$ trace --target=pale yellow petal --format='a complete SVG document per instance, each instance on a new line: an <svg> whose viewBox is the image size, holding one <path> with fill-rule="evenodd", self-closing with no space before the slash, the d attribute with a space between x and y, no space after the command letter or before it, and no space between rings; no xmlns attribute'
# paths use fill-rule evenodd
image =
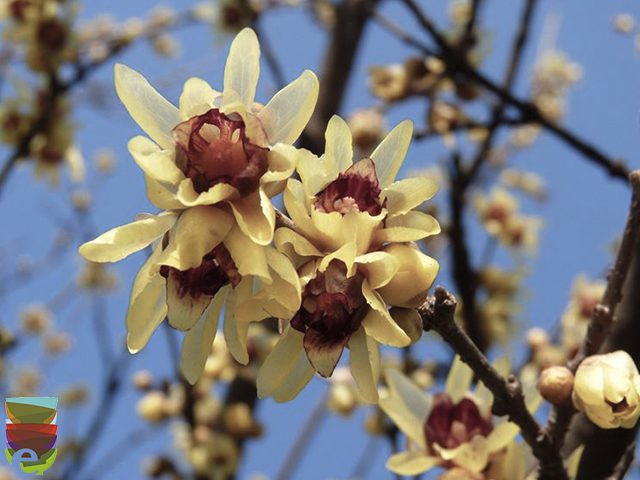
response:
<svg viewBox="0 0 640 480"><path fill-rule="evenodd" d="M231 44L225 67L224 78L224 87L222 105L226 106L236 101L240 101L248 109L252 108L255 96L257 84L260 72L260 48L256 34L251 28L244 28L235 38Z"/></svg>
<svg viewBox="0 0 640 480"><path fill-rule="evenodd" d="M497 452L506 447L509 443L513 441L520 431L517 425L509 421L505 421L497 425L496 425L486 439L489 452Z"/></svg>
<svg viewBox="0 0 640 480"><path fill-rule="evenodd" d="M238 362L244 365L248 364L249 360L249 356L247 348L247 338L249 323L237 322L235 316L235 310L239 304L251 295L252 285L252 279L248 278L243 278L237 286L229 291L225 308L223 330L226 344L229 351Z"/></svg>
<svg viewBox="0 0 640 480"><path fill-rule="evenodd" d="M127 337L127 347L132 354L141 350L147 343L150 337L166 316L165 287L164 278L159 275L156 261L161 248L158 246L136 275L131 289L128 312L126 317Z"/></svg>
<svg viewBox="0 0 640 480"><path fill-rule="evenodd" d="M172 189L147 175L144 175L145 180L147 197L153 205L160 209L167 210L181 209L185 207L176 197Z"/></svg>
<svg viewBox="0 0 640 480"><path fill-rule="evenodd" d="M142 129L159 145L164 149L174 149L175 143L172 134L173 128L181 122L180 112L177 108L158 93L141 74L122 64L116 64L114 69L115 89L120 99L131 116Z"/></svg>
<svg viewBox="0 0 640 480"><path fill-rule="evenodd" d="M395 454L390 457L386 464L386 468L399 475L411 476L415 475L419 475L437 466L440 462L437 457L433 457L421 452L407 451Z"/></svg>
<svg viewBox="0 0 640 480"><path fill-rule="evenodd" d="M338 174L342 173L350 167L353 161L353 154L352 137L351 132L346 122L337 115L335 115L329 120L325 134L325 162L327 166L327 175L332 179L337 178Z"/></svg>
<svg viewBox="0 0 640 480"><path fill-rule="evenodd" d="M411 211L403 215L398 215L386 220L386 228L379 230L374 233L374 241L379 243L392 242L403 242L416 241L441 232L440 226L436 219L432 216L419 211Z"/></svg>
<svg viewBox="0 0 640 480"><path fill-rule="evenodd" d="M285 331L263 363L259 370L257 378L257 390L259 398L264 398L270 395L283 385L291 371L295 368L301 352L304 353L303 344L303 334L289 326Z"/></svg>
<svg viewBox="0 0 640 480"><path fill-rule="evenodd" d="M84 158L79 148L74 145L70 146L65 153L65 158L67 165L69 169L69 173L71 180L78 183L84 181L86 173L85 163Z"/></svg>
<svg viewBox="0 0 640 480"><path fill-rule="evenodd" d="M137 136L128 141L128 148L136 163L143 171L147 175L157 181L172 186L178 185L185 177L181 170L175 165L175 154L173 150L162 150L153 142L147 138L142 136Z"/></svg>
<svg viewBox="0 0 640 480"><path fill-rule="evenodd" d="M374 151L371 155L371 159L375 161L377 177L383 190L394 181L407 153L413 133L413 125L411 121L405 120L396 126L383 140Z"/></svg>
<svg viewBox="0 0 640 480"><path fill-rule="evenodd" d="M234 223L233 216L224 210L211 206L198 206L183 211L169 237L169 242L159 260L160 264L170 266L182 271L197 267L201 265L203 257L212 250L225 239Z"/></svg>
<svg viewBox="0 0 640 480"><path fill-rule="evenodd" d="M306 69L299 77L277 93L257 115L260 120L266 133L270 146L280 142L291 144L299 137L310 119L316 104L319 90L319 83L315 74Z"/></svg>
<svg viewBox="0 0 640 480"><path fill-rule="evenodd" d="M215 102L221 94L214 90L206 81L196 77L192 77L185 82L179 102L179 108L183 120L189 119L195 116L204 114L214 107Z"/></svg>
<svg viewBox="0 0 640 480"><path fill-rule="evenodd" d="M356 246L354 242L349 242L330 254L323 257L318 267L319 272L324 272L333 260L339 260L346 266L347 272L347 277L351 277L355 272L355 268Z"/></svg>
<svg viewBox="0 0 640 480"><path fill-rule="evenodd" d="M398 264L394 257L386 252L378 251L372 252L356 257L355 261L365 273L367 279L371 288L375 290L387 284L398 270Z"/></svg>
<svg viewBox="0 0 640 480"><path fill-rule="evenodd" d="M283 254L273 248L269 247L266 250L266 256L270 268L274 273L274 283L272 289L271 297L283 306L293 312L297 311L300 307L301 301L301 286L297 271L289 259ZM266 289L270 288L267 285Z"/></svg>
<svg viewBox="0 0 640 480"><path fill-rule="evenodd" d="M273 392L273 397L276 402L287 402L295 398L298 394L308 383L313 377L315 373L306 356L304 350L301 350L298 354L296 361L285 381Z"/></svg>
<svg viewBox="0 0 640 480"><path fill-rule="evenodd" d="M180 370L187 381L192 385L200 378L217 332L220 313L226 298L227 293L227 289L223 288L216 295L205 313L199 320L195 326L185 335L183 342L180 363Z"/></svg>
<svg viewBox="0 0 640 480"><path fill-rule="evenodd" d="M473 377L473 372L469 366L465 364L457 354L453 361L448 374L445 388L453 403L456 404L462 400L469 391Z"/></svg>
<svg viewBox="0 0 640 480"><path fill-rule="evenodd" d="M288 228L283 227L276 230L274 234L274 243L276 247L290 258L294 259L296 255L303 257L317 257L322 256L322 253L304 237L296 232Z"/></svg>
<svg viewBox="0 0 640 480"><path fill-rule="evenodd" d="M268 163L268 170L264 173L260 179L260 184L270 198L283 192L286 185L287 180L291 177L301 156L307 154L311 155L311 153L305 150L298 149L290 145L279 143L271 148L267 155Z"/></svg>
<svg viewBox="0 0 640 480"><path fill-rule="evenodd" d="M335 169L328 164L326 154L319 157L310 152L302 149L297 162L296 168L305 191L304 192L307 196L312 197L326 187L329 182L336 179L337 173L329 174Z"/></svg>
<svg viewBox="0 0 640 480"><path fill-rule="evenodd" d="M378 293L371 288L365 278L362 285L362 291L365 298L370 307L362 322L362 324L367 334L371 336L376 340L381 343L392 346L401 347L409 345L411 341L407 334L397 325L390 315L384 302Z"/></svg>
<svg viewBox="0 0 640 480"><path fill-rule="evenodd" d="M378 399L377 385L380 373L380 367L379 346L377 342L371 338L367 336L363 328L359 328L351 337L349 341L350 357L350 366L353 377L364 400L371 403L376 403Z"/></svg>
<svg viewBox="0 0 640 480"><path fill-rule="evenodd" d="M312 221L306 206L307 202L303 186L300 181L293 179L289 179L283 194L284 205L289 216L294 223L298 232L309 238L315 239L319 234L315 226Z"/></svg>
<svg viewBox="0 0 640 480"><path fill-rule="evenodd" d="M191 207L201 205L211 205L234 198L238 197L238 192L236 188L228 184L222 183L218 183L202 193L196 193L191 178L186 178L180 182L175 197L183 207Z"/></svg>
<svg viewBox="0 0 640 480"><path fill-rule="evenodd" d="M249 195L229 202L238 225L244 234L256 243L260 245L267 245L272 241L275 225L275 210L270 200L266 194L261 188L257 191Z"/></svg>
<svg viewBox="0 0 640 480"><path fill-rule="evenodd" d="M417 207L434 196L437 192L439 187L435 181L425 177L413 177L394 182L383 191L387 201L386 207L390 217L399 214L404 214Z"/></svg>
<svg viewBox="0 0 640 480"><path fill-rule="evenodd" d="M272 280L270 275L266 256L265 247L257 244L247 236L235 225L224 240L224 244L231 256L241 276L254 275L260 277L264 283L271 283Z"/></svg>
<svg viewBox="0 0 640 480"><path fill-rule="evenodd" d="M95 262L116 262L146 247L163 235L172 227L178 215L170 212L164 212L156 216L150 216L110 230L99 236L95 239L80 246L79 253L88 260Z"/></svg>
<svg viewBox="0 0 640 480"><path fill-rule="evenodd" d="M570 478L576 478L578 472L578 468L584 451L585 445L581 445L575 449L568 458L566 464L567 472Z"/></svg>

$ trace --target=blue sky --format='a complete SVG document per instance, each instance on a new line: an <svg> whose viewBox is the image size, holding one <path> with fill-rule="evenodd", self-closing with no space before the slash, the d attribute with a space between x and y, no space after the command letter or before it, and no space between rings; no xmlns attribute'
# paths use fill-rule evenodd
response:
<svg viewBox="0 0 640 480"><path fill-rule="evenodd" d="M525 203L525 210L545 217L539 253L531 262L523 320L547 327L555 322L565 307L573 279L577 272L599 277L610 260L610 246L622 228L628 205L628 191L618 182L609 181L606 174L545 133L533 149L522 151L513 159L512 166L539 173L547 180L551 201L541 207ZM581 2L541 0L532 38L539 39L545 17L555 13L562 21L555 45L584 67L584 78L572 91L565 124L609 153L627 159L632 166L639 167L640 60L630 39L612 31L609 24L614 13L631 12L640 18L640 7L633 1ZM112 65L107 64L93 77L111 92L107 111L82 107L76 110L79 144L87 156L97 148L108 147L116 152L119 164L115 174L105 182L90 182L95 203L89 224L93 234L132 220L138 212L154 211L145 196L142 175L126 152L126 141L140 132L112 93ZM0 257L4 265L10 265L20 253L40 258L48 249L59 218L73 215L68 205L69 188L66 182L53 191L43 184L33 182L30 167L15 170L0 200L0 245L7 254ZM170 100L176 102L183 82L190 76L201 76L219 87L229 39L215 44L207 27L197 26L180 30L176 35L182 45L182 56L170 61L156 57L146 45L136 46L118 59L148 76ZM268 399L260 404L259 415L267 429L262 441L249 444L240 479L254 473L275 474L308 414L324 390L323 382L316 380L292 403L279 406ZM348 420L329 416L302 462L298 479L346 479L368 441L362 430L363 411ZM68 356L48 366L44 394L55 394L57 386L84 382L99 386L101 371L92 330L89 298L80 294L56 316L57 326L75 333L75 348ZM290 81L306 68L319 72L325 41L308 14L292 10L280 10L264 17L264 27ZM401 61L411 52L376 26L369 27L348 90L343 114L375 102L366 89L367 66ZM51 300L73 276L80 262L72 252L56 266L38 274L36 279L19 288L5 285L5 295L0 297L0 320L14 326L20 308L29 302ZM520 10L520 2L493 0L483 13L483 23L491 33L491 52L482 70L499 80ZM107 297L107 326L115 350L123 335L129 285L144 256L139 253L113 267L123 279L118 292ZM127 388L115 407L117 414L96 446L96 460L117 441L143 425L133 411L139 395ZM169 449L170 435L160 430L157 436L132 452L101 479L137 478L141 457ZM145 367L161 375L173 371L164 336L158 331L144 351L132 359L127 374ZM85 3L84 18L107 11L119 19L144 15L155 3L147 0L134 1L93 0ZM435 165L447 152L438 139L412 144L402 175L418 167ZM97 403L95 394L90 404L79 411L59 412L60 434L83 431ZM414 104L393 109L388 117L392 125L407 117L420 126L425 108ZM398 2L386 1L382 10L418 36L422 35ZM20 347L15 362L42 364L42 356L35 341ZM391 478L383 467L389 449L383 442L374 458L371 478ZM264 100L273 93L274 83L264 65L258 96ZM469 241L476 259L484 244L484 236L474 226ZM432 0L427 7L443 23L446 2ZM425 354L443 355L429 336L420 346ZM518 94L525 95L531 71L522 70L517 87ZM528 47L524 64L530 67L538 52L535 39ZM447 274L448 258L442 257L443 272L437 283L453 286ZM165 2L179 10L191 2Z"/></svg>

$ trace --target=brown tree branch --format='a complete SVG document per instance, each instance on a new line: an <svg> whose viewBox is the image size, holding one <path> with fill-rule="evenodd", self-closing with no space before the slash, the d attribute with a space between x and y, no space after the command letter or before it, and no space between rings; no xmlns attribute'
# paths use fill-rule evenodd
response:
<svg viewBox="0 0 640 480"><path fill-rule="evenodd" d="M535 456L540 462L540 478L547 480L569 480L559 451L555 446L550 436L535 419L527 409L520 384L516 377L511 375L506 379L502 377L464 331L454 320L456 301L455 297L443 288L438 286L433 297L428 298L426 303L419 308L425 330L434 330L459 354L461 359L470 366L478 378L494 394L494 403L492 411L495 415L504 416L519 426L523 437L532 449Z"/></svg>

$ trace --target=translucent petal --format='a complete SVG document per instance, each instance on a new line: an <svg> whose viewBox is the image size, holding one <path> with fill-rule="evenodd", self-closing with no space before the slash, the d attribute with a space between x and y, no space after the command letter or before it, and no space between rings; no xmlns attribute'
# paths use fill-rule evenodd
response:
<svg viewBox="0 0 640 480"><path fill-rule="evenodd" d="M352 137L351 132L347 124L341 117L335 115L329 120L325 134L325 161L327 168L327 174L330 179L336 179L338 174L343 172L349 168L353 161L353 154Z"/></svg>
<svg viewBox="0 0 640 480"><path fill-rule="evenodd" d="M269 396L276 390L283 385L291 371L295 368L301 353L304 354L302 343L304 338L302 333L289 327L285 331L263 363L259 370L257 378L257 389L259 398L263 398Z"/></svg>
<svg viewBox="0 0 640 480"><path fill-rule="evenodd" d="M147 343L150 337L166 316L165 287L164 279L158 273L158 268L156 261L161 249L157 247L154 252L147 260L136 275L132 286L126 320L127 334L127 347L132 354L141 350Z"/></svg>
<svg viewBox="0 0 640 480"><path fill-rule="evenodd" d="M306 69L299 77L277 93L257 115L262 123L270 145L274 145L279 142L291 144L299 137L310 119L316 104L319 90L319 83L315 74Z"/></svg>
<svg viewBox="0 0 640 480"><path fill-rule="evenodd" d="M327 173L336 169L328 165L326 155L319 157L308 151L302 150L297 162L296 169L300 177L306 195L310 196L314 196L324 188L331 181L337 177L337 173L333 174Z"/></svg>
<svg viewBox="0 0 640 480"><path fill-rule="evenodd" d="M159 260L160 264L170 266L182 271L197 267L201 265L203 257L224 240L234 223L233 216L220 208L209 206L198 206L183 211L170 235L169 242Z"/></svg>
<svg viewBox="0 0 640 480"><path fill-rule="evenodd" d="M153 205L160 209L167 210L180 209L184 208L183 204L179 201L177 199L174 193L165 185L152 178L147 175L145 175L146 190L147 196Z"/></svg>
<svg viewBox="0 0 640 480"><path fill-rule="evenodd" d="M314 376L315 372L303 351L298 354L296 361L287 378L281 385L280 387L273 392L273 397L276 402L286 402L295 398L298 394Z"/></svg>
<svg viewBox="0 0 640 480"><path fill-rule="evenodd" d="M238 225L244 234L256 243L260 245L267 245L272 241L275 225L275 210L269 198L261 188L257 191L247 196L229 202Z"/></svg>
<svg viewBox="0 0 640 480"><path fill-rule="evenodd" d="M371 336L376 340L381 343L392 346L401 347L409 345L411 341L407 334L395 323L390 315L384 302L378 293L370 288L366 279L364 279L362 287L362 292L370 307L362 322L362 324L367 334Z"/></svg>
<svg viewBox="0 0 640 480"><path fill-rule="evenodd" d="M173 226L177 217L174 213L164 212L156 216L150 216L110 230L99 236L95 239L80 246L79 253L85 258L94 262L116 262L146 247L163 235Z"/></svg>
<svg viewBox="0 0 640 480"><path fill-rule="evenodd" d="M264 246L259 245L254 242L240 230L236 224L225 239L224 243L234 261L239 272L242 276L253 275L260 277L265 283L271 283L272 280L270 275Z"/></svg>
<svg viewBox="0 0 640 480"><path fill-rule="evenodd" d="M219 183L210 188L206 191L201 193L196 193L191 178L185 178L178 186L176 198L183 207L191 207L201 205L211 205L237 197L238 193L237 189L229 184Z"/></svg>
<svg viewBox="0 0 640 480"><path fill-rule="evenodd" d="M500 451L513 441L520 431L519 427L515 424L506 420L503 423L497 424L487 437L487 447L491 453Z"/></svg>
<svg viewBox="0 0 640 480"><path fill-rule="evenodd" d="M291 311L297 311L301 303L301 286L297 271L287 257L273 248L266 248L266 255L269 266L275 274L272 288L273 292L269 296ZM264 287L268 289L271 287Z"/></svg>
<svg viewBox="0 0 640 480"><path fill-rule="evenodd" d="M147 138L142 136L137 136L128 141L128 148L136 163L143 171L148 176L159 182L171 185L177 185L185 178L184 175L176 165L173 151L166 150L162 150L153 142Z"/></svg>
<svg viewBox="0 0 640 480"><path fill-rule="evenodd" d="M464 363L458 355L456 355L451 366L447 377L445 389L451 398L452 402L456 404L462 400L469 391L473 377L473 372L469 366Z"/></svg>
<svg viewBox="0 0 640 480"><path fill-rule="evenodd" d="M223 287L216 295L205 313L191 330L187 332L183 340L180 364L181 371L187 381L193 385L200 378L217 332L220 313L226 298L227 292L227 288Z"/></svg>
<svg viewBox="0 0 640 480"><path fill-rule="evenodd" d="M237 361L243 365L247 365L249 361L249 357L247 347L247 336L249 324L244 322L237 322L235 318L235 310L239 302L241 302L251 294L252 284L252 280L244 278L234 289L230 289L227 298L227 302L225 307L223 331L228 350Z"/></svg>
<svg viewBox="0 0 640 480"><path fill-rule="evenodd" d="M367 336L363 328L359 328L351 337L349 342L350 354L350 366L353 377L363 398L368 402L372 403L376 403L378 399L377 385L380 372L380 367L379 346L376 341Z"/></svg>
<svg viewBox="0 0 640 480"><path fill-rule="evenodd" d="M122 64L116 64L114 69L115 77L115 89L120 99L131 116L142 129L159 145L164 149L172 149L175 145L172 135L172 129L182 121L179 110L156 91L141 74Z"/></svg>
<svg viewBox="0 0 640 480"><path fill-rule="evenodd" d="M393 256L385 252L379 251L372 252L356 257L355 262L361 265L371 288L376 289L386 285L396 273L398 270L398 264Z"/></svg>
<svg viewBox="0 0 640 480"><path fill-rule="evenodd" d="M331 376L338 362L342 355L349 338L345 337L335 339L328 338L326 334L317 331L313 329L307 329L304 335L303 344L308 359L314 369L323 377L327 378Z"/></svg>
<svg viewBox="0 0 640 480"><path fill-rule="evenodd" d="M236 101L243 103L247 108L251 109L255 96L257 84L260 72L260 46L255 32L249 28L244 28L235 38L231 44L225 67L223 99L222 104L225 106Z"/></svg>
<svg viewBox="0 0 640 480"><path fill-rule="evenodd" d="M385 188L393 182L402 164L407 153L413 132L413 125L411 121L405 120L396 126L383 140L370 156L375 162L378 179L382 188Z"/></svg>
<svg viewBox="0 0 640 480"><path fill-rule="evenodd" d="M407 451L392 455L388 460L386 464L386 468L399 475L411 476L415 475L419 475L437 466L440 462L438 458L436 457L429 456L421 452Z"/></svg>
<svg viewBox="0 0 640 480"><path fill-rule="evenodd" d="M392 409L388 408L383 408L387 414L389 414L394 421L411 439L415 441L423 448L425 448L425 440L423 426L431 409L432 401L432 397L420 390L417 385L399 371L394 369L385 369L385 377L390 390L388 397L394 401ZM402 422L398 424L398 420Z"/></svg>
<svg viewBox="0 0 640 480"><path fill-rule="evenodd" d="M179 102L179 108L183 120L189 119L195 116L204 114L214 107L215 101L221 94L213 89L206 81L196 77L192 77L185 82Z"/></svg>
<svg viewBox="0 0 640 480"><path fill-rule="evenodd" d="M403 242L416 241L441 232L440 226L436 219L429 215L419 211L411 211L406 214L397 216L387 219L386 228L376 231L374 235L374 241L379 243L392 242Z"/></svg>
<svg viewBox="0 0 640 480"><path fill-rule="evenodd" d="M394 182L383 191L387 201L386 207L390 216L400 214L404 214L417 207L434 196L437 192L439 187L436 182L425 177L413 177Z"/></svg>

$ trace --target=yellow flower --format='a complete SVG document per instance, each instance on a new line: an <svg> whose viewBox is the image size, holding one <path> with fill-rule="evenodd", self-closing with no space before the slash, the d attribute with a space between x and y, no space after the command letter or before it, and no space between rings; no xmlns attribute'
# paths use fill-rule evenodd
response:
<svg viewBox="0 0 640 480"><path fill-rule="evenodd" d="M640 416L640 375L634 361L628 353L623 350L619 350L611 353L587 357L580 365L576 373L572 398L577 409L583 411L592 422L602 428L608 429L621 427L626 428L634 428Z"/></svg>
<svg viewBox="0 0 640 480"><path fill-rule="evenodd" d="M191 78L185 83L178 108L167 101L138 73L123 65L115 65L115 90L132 117L151 139L141 136L134 137L129 143L129 151L145 174L148 195L153 204L162 209L181 209L201 205L228 204L242 232L255 242L265 246L271 241L275 222L275 213L269 197L279 193L295 167L296 151L290 144L296 140L308 122L316 103L319 88L316 76L308 70L274 96L264 107L254 102L259 72L259 43L253 30L246 28L239 33L232 43L225 67L223 92L214 91L203 79Z"/></svg>
<svg viewBox="0 0 640 480"><path fill-rule="evenodd" d="M379 399L379 405L398 427L408 438L409 450L392 455L387 463L387 468L398 475L419 475L437 466L454 469L459 468L472 473L479 473L490 467L499 454L511 444L518 432L518 426L507 421L492 422L490 413L493 396L480 382L473 394L469 391L474 372L456 356L446 382L446 392L434 396L424 393L412 382L397 370L389 369L384 372L389 390ZM504 365L495 365L500 369L504 369Z"/></svg>

